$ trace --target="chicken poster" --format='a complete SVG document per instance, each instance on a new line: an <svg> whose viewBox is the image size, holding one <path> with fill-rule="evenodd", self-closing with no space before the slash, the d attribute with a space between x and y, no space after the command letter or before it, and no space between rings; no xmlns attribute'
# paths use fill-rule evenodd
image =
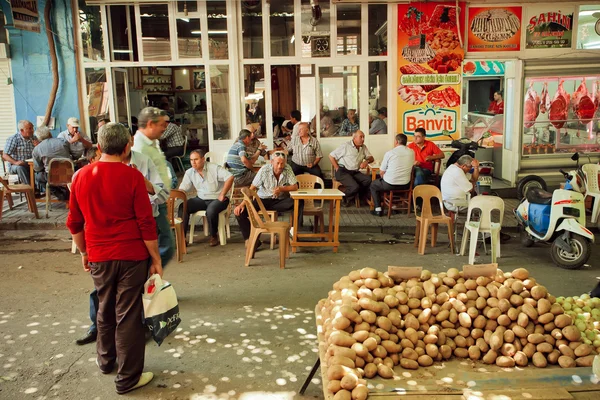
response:
<svg viewBox="0 0 600 400"><path fill-rule="evenodd" d="M465 15L465 3L460 1L458 9L454 2L434 3L415 2L405 5L398 5L399 18L398 35L398 65L399 71L398 94L398 122L397 131L412 136L418 127L426 129L428 140L447 140L446 133L459 138L461 95L461 64L465 56L459 33L464 31Z"/></svg>
<svg viewBox="0 0 600 400"><path fill-rule="evenodd" d="M573 15L575 10L573 6L568 6L550 9L547 7L539 7L528 7L526 32L526 49L566 48L571 48L573 29Z"/></svg>
<svg viewBox="0 0 600 400"><path fill-rule="evenodd" d="M507 7L469 7L468 30L468 52L507 51L520 51L522 7L518 6Z"/></svg>

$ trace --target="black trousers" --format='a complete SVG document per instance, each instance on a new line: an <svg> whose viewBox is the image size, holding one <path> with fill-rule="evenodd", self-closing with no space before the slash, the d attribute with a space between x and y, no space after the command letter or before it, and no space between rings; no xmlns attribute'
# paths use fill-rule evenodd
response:
<svg viewBox="0 0 600 400"><path fill-rule="evenodd" d="M306 173L317 176L323 179L323 177L321 169L318 164L311 167L304 166L297 164L292 161L290 163L293 171L295 175L298 175Z"/></svg>
<svg viewBox="0 0 600 400"><path fill-rule="evenodd" d="M381 207L381 193L392 190L406 190L410 187L410 183L403 185L393 185L388 183L383 180L383 178L379 178L371 183L370 188L371 193L374 203L375 208Z"/></svg>
<svg viewBox="0 0 600 400"><path fill-rule="evenodd" d="M290 197L282 199L261 199L267 211L275 211L280 212L293 211L294 205L294 200ZM251 227L247 209L245 209L239 216L235 216L240 227L240 230L245 240L249 238ZM303 210L303 201L299 201L299 225L302 226ZM255 200L254 207L260 212L258 205Z"/></svg>
<svg viewBox="0 0 600 400"><path fill-rule="evenodd" d="M189 216L199 211L206 211L206 215L208 222L209 231L211 236L216 236L218 233L218 219L219 213L225 210L229 204L229 199L225 197L225 201L221 201L217 199L211 200L204 200L195 196L187 201L187 214L183 216L184 228L184 232L187 236L189 224Z"/></svg>
<svg viewBox="0 0 600 400"><path fill-rule="evenodd" d="M163 152L165 156L166 159L168 160L176 156L180 156L182 155L184 146L178 146L176 147L169 147L165 148Z"/></svg>
<svg viewBox="0 0 600 400"><path fill-rule="evenodd" d="M358 194L358 195L362 196L369 192L369 188L371 184L371 177L357 170L354 171L348 170L344 167L340 166L338 170L335 173L335 179L341 183L344 187L345 199L343 200L347 202L349 201Z"/></svg>

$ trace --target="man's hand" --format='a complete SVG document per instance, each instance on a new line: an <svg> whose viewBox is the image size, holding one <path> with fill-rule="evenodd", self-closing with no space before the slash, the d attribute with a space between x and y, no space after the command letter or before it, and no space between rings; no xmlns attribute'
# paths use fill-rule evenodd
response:
<svg viewBox="0 0 600 400"><path fill-rule="evenodd" d="M240 203L234 210L234 214L237 216L240 216L243 211L245 210L245 206L244 203Z"/></svg>
<svg viewBox="0 0 600 400"><path fill-rule="evenodd" d="M267 145L265 144L261 144L259 147L260 150L265 150L267 149Z"/></svg>
<svg viewBox="0 0 600 400"><path fill-rule="evenodd" d="M162 278L163 274L163 270L162 266L161 261L160 259L156 260L153 259L151 264L149 272L150 272L150 275L157 274Z"/></svg>
<svg viewBox="0 0 600 400"><path fill-rule="evenodd" d="M426 156L425 159L427 161L433 161L434 159L434 157L432 156Z"/></svg>
<svg viewBox="0 0 600 400"><path fill-rule="evenodd" d="M27 162L23 160L20 160L16 162L15 165L20 166L24 166L24 167L28 165L28 163Z"/></svg>
<svg viewBox="0 0 600 400"><path fill-rule="evenodd" d="M279 197L279 195L283 192L281 187L279 186L277 186L273 191L273 197Z"/></svg>
<svg viewBox="0 0 600 400"><path fill-rule="evenodd" d="M312 163L308 163L307 166L308 168L312 168L313 166L313 164Z"/></svg>
<svg viewBox="0 0 600 400"><path fill-rule="evenodd" d="M418 161L416 159L413 165L415 166L419 166L421 163Z"/></svg>
<svg viewBox="0 0 600 400"><path fill-rule="evenodd" d="M87 253L81 253L82 258L82 262L83 268L85 272L90 272L91 270L88 263L88 257Z"/></svg>
<svg viewBox="0 0 600 400"><path fill-rule="evenodd" d="M71 143L75 143L80 141L81 137L79 132L77 130L73 135L71 141Z"/></svg>
<svg viewBox="0 0 600 400"><path fill-rule="evenodd" d="M225 195L221 193L220 195L219 193L218 199L219 201L224 202L226 197Z"/></svg>
<svg viewBox="0 0 600 400"><path fill-rule="evenodd" d="M34 138L32 141L35 147L36 146L40 143L37 139L36 139Z"/></svg>
<svg viewBox="0 0 600 400"><path fill-rule="evenodd" d="M364 169L368 166L368 162L367 161L363 161L360 165L360 169Z"/></svg>
<svg viewBox="0 0 600 400"><path fill-rule="evenodd" d="M475 168L479 168L479 161L475 159L473 159L472 162L472 167Z"/></svg>

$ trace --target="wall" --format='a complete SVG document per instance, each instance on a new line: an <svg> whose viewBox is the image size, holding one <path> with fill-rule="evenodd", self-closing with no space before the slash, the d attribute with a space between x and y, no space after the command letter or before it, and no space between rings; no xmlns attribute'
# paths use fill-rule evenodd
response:
<svg viewBox="0 0 600 400"><path fill-rule="evenodd" d="M46 0L39 0L38 7L41 24L41 33L18 30L12 27L12 11L9 3L5 1L0 2L2 9L6 16L9 35L12 75L14 85L15 103L16 112L15 121L26 119L36 124L36 117L45 115L52 84L51 62L48 45L45 22L43 17ZM69 117L80 117L78 102L71 4L69 0L54 0L52 12L52 26L57 52L60 81L52 116L56 118L54 134L66 129L66 122Z"/></svg>

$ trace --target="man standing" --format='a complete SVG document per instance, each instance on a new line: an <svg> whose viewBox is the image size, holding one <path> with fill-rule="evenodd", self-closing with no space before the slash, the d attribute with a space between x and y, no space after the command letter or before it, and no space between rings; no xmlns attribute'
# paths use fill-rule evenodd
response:
<svg viewBox="0 0 600 400"><path fill-rule="evenodd" d="M371 110L369 113L369 121L370 127L369 132L371 135L380 134L387 134L387 126L383 120L379 118L379 112L376 110Z"/></svg>
<svg viewBox="0 0 600 400"><path fill-rule="evenodd" d="M182 155L185 144L186 139L184 134L179 126L171 122L169 122L164 132L160 138L161 148L163 149L166 159L170 159L173 157Z"/></svg>
<svg viewBox="0 0 600 400"><path fill-rule="evenodd" d="M227 196L233 184L234 178L232 174L224 168L216 163L206 162L205 157L205 152L202 150L193 150L190 155L190 162L192 167L186 171L179 188L186 192L191 192L194 188L198 196L188 199L187 204L187 215L183 215L184 231L187 235L189 223L189 216L199 211L205 210L210 234L209 246L216 246L219 244L218 231L218 226L219 214L229 206L229 199Z"/></svg>
<svg viewBox="0 0 600 400"><path fill-rule="evenodd" d="M466 204L466 194L473 190L473 185L477 181L479 174L479 162L468 155L464 155L459 158L457 162L449 166L442 175L441 182L441 191L444 207L450 211L456 212L463 211L469 207ZM466 176L472 168L473 170L470 179Z"/></svg>
<svg viewBox="0 0 600 400"><path fill-rule="evenodd" d="M443 152L432 141L425 140L426 132L424 128L416 128L414 134L414 141L407 146L415 152L415 176L414 187L428 182L429 177L432 175L434 167L434 161L443 159L445 156Z"/></svg>
<svg viewBox="0 0 600 400"><path fill-rule="evenodd" d="M170 193L171 183L171 178L165 157L158 147L158 140L166 128L168 121L168 117L164 111L154 107L145 107L140 113L138 117L139 128L134 137L134 141L133 150L148 156L157 169L167 194ZM158 206L158 215L156 218L156 222L158 229L158 242L162 265L165 267L174 255L175 244L170 225L167 218L167 207L165 203Z"/></svg>
<svg viewBox="0 0 600 400"><path fill-rule="evenodd" d="M254 159L247 152L247 146L251 143L253 136L251 132L246 129L242 129L237 140L230 149L227 155L227 159L226 164L234 178L235 186L240 187L249 186L252 182L256 174L253 170Z"/></svg>
<svg viewBox="0 0 600 400"><path fill-rule="evenodd" d="M86 149L89 149L92 145L91 141L86 135L79 131L80 124L78 119L74 117L70 117L67 122L67 130L60 132L57 137L64 140L69 144L70 150L71 155L74 160L78 160L80 158L84 155Z"/></svg>
<svg viewBox="0 0 600 400"><path fill-rule="evenodd" d="M117 362L118 370L115 380L117 393L123 394L147 385L153 378L152 372L143 372L145 351L144 332L142 321L142 300L140 295L149 273L162 275L162 267L158 249L156 228L143 177L140 172L123 164L123 160L127 155L130 147L129 136L126 128L119 124L112 124L99 133L99 147L102 152L101 161L83 168L73 179L67 225L81 254L84 271L91 273L99 297L97 358L96 363L103 374L110 374Z"/></svg>
<svg viewBox="0 0 600 400"><path fill-rule="evenodd" d="M294 206L294 200L289 196L289 192L298 190L298 186L296 178L291 168L286 162L286 155L282 152L277 151L272 154L270 163L262 167L254 179L250 188L256 190L266 209L281 212L293 210ZM243 236L247 243L249 237L251 226L248 216L248 212L245 208L245 204L242 203L236 207L234 211ZM300 202L299 219L301 226L302 216L302 210L303 202ZM257 248L261 245L260 239L256 245Z"/></svg>
<svg viewBox="0 0 600 400"><path fill-rule="evenodd" d="M301 122L299 125L299 133L297 137L293 138L288 148L292 154L291 165L293 171L295 175L307 173L323 178L321 169L318 165L323 156L320 145L317 139L313 137L309 134L309 125L305 122Z"/></svg>
<svg viewBox="0 0 600 400"><path fill-rule="evenodd" d="M35 179L38 184L45 186L47 182L47 177L50 161L54 158L65 158L70 159L70 151L68 143L61 139L52 137L50 130L45 125L36 129L36 135L40 143L33 149L32 156L34 163Z"/></svg>
<svg viewBox="0 0 600 400"><path fill-rule="evenodd" d="M364 143L365 134L358 129L353 135L351 141L345 143L330 153L329 158L335 171L334 178L343 185L345 195L343 205L347 207L352 203L353 198L357 195L361 196L368 193L371 182L371 177L359 171L366 168L368 164L375 160Z"/></svg>
<svg viewBox="0 0 600 400"><path fill-rule="evenodd" d="M407 136L403 134L398 134L395 139L395 143L393 149L385 153L380 169L381 178L374 181L370 184L370 189L375 208L371 214L381 216L383 215L380 196L382 192L393 190L407 190L410 186L411 175L415 157L414 152L406 147L407 141Z"/></svg>
<svg viewBox="0 0 600 400"><path fill-rule="evenodd" d="M298 136L299 128L299 124L301 121L301 112L298 110L293 110L290 115L290 120L293 124L292 137L293 138Z"/></svg>
<svg viewBox="0 0 600 400"><path fill-rule="evenodd" d="M22 120L18 123L19 132L11 136L6 141L2 159L10 163L9 173L18 175L20 181L29 185L33 184L30 180L30 173L29 166L26 160L32 158L32 153L35 147L39 142L33 136L34 132L33 125L30 121Z"/></svg>

